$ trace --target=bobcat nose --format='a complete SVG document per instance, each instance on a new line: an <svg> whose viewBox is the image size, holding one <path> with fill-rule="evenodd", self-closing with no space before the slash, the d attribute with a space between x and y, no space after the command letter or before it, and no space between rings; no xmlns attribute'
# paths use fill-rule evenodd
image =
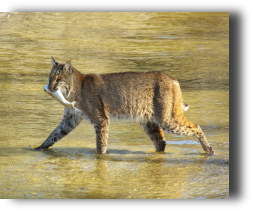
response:
<svg viewBox="0 0 253 211"><path fill-rule="evenodd" d="M50 89L50 92L54 91L52 90L54 89Z"/></svg>

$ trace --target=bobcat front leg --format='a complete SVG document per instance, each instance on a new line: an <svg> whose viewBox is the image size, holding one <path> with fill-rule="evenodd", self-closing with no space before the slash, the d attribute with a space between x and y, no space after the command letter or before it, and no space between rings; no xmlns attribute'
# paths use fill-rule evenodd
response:
<svg viewBox="0 0 253 211"><path fill-rule="evenodd" d="M75 128L76 128L82 119L72 108L69 108L65 107L64 114L63 118L61 122L58 126L39 147L35 148L35 150L45 149L48 148L68 134Z"/></svg>
<svg viewBox="0 0 253 211"><path fill-rule="evenodd" d="M96 139L97 153L100 154L105 154L106 152L106 147L107 143L108 135L109 119L105 117L103 118L101 118L100 121L95 121L97 122L93 124L96 134Z"/></svg>

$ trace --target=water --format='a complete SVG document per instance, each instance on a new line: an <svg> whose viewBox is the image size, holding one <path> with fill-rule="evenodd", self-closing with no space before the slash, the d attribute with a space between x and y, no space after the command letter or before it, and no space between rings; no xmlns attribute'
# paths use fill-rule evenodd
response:
<svg viewBox="0 0 253 211"><path fill-rule="evenodd" d="M229 194L229 20L228 13L0 13L0 56L1 60L0 81L0 179L0 198L80 198L181 199L199 199L228 198ZM195 137L182 137L170 134L164 134L167 141L165 153L155 153L154 147L138 123L111 121L107 154L102 156L95 153L95 133L93 127L85 121L70 134L47 151L34 151L33 148L39 146L59 123L63 113L63 106L43 91L43 86L48 83L48 77L51 66L51 56L61 63L71 60L74 67L83 73L98 73L128 71L142 71L159 70L177 78L181 85L184 101L191 106L186 113L187 118L200 125L217 155L211 156L204 154L200 145Z"/></svg>

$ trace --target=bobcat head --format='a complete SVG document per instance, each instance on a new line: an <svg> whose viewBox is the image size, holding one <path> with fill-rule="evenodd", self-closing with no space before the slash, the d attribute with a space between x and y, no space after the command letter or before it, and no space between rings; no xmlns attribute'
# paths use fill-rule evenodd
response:
<svg viewBox="0 0 253 211"><path fill-rule="evenodd" d="M71 61L66 62L66 64L60 64L54 60L53 56L52 59L52 67L51 72L49 76L49 80L48 89L52 92L58 90L60 90L65 97L68 97L72 90L73 78L73 74L72 76L73 71L71 63Z"/></svg>

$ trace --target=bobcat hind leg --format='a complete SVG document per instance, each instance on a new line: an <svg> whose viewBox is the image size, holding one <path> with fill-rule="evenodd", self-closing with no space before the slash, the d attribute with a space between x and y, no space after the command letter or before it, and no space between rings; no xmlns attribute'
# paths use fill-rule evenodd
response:
<svg viewBox="0 0 253 211"><path fill-rule="evenodd" d="M183 117L176 119L172 119L169 124L167 123L163 123L162 126L163 130L168 131L166 132L171 132L175 134L180 135L193 136L193 135L197 137L204 151L205 151L209 154L214 154L214 152L208 142L203 132L198 124L195 124L190 121L183 116Z"/></svg>
<svg viewBox="0 0 253 211"><path fill-rule="evenodd" d="M200 144L201 143L203 150L210 154L215 154L212 148L209 144L202 130L198 124L195 126L197 126L199 130L198 131L196 135L196 136L199 140Z"/></svg>
<svg viewBox="0 0 253 211"><path fill-rule="evenodd" d="M163 131L156 123L149 122L146 124L141 124L141 125L149 138L151 139L154 144L155 148L156 148L156 152L163 152L165 149L166 143L164 138Z"/></svg>

